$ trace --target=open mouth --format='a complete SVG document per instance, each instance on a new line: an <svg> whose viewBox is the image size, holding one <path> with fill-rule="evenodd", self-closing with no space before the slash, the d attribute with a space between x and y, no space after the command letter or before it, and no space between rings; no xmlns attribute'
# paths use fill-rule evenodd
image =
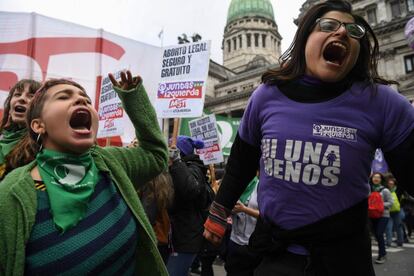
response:
<svg viewBox="0 0 414 276"><path fill-rule="evenodd" d="M347 52L347 46L344 44L340 42L330 42L332 43L328 44L324 50L323 55L324 59L329 62L340 66L343 62L345 59Z"/></svg>
<svg viewBox="0 0 414 276"><path fill-rule="evenodd" d="M91 119L91 115L89 111L85 109L79 108L81 109L76 109L72 114L69 123L71 127L72 128L76 130L90 130L92 122Z"/></svg>
<svg viewBox="0 0 414 276"><path fill-rule="evenodd" d="M17 105L16 107L15 105L14 111L18 113L25 113L27 109L27 108L23 106Z"/></svg>

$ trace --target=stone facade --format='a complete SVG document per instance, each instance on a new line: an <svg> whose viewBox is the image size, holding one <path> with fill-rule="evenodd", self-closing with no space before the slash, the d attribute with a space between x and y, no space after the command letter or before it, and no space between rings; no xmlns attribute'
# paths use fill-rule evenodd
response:
<svg viewBox="0 0 414 276"><path fill-rule="evenodd" d="M414 0L353 0L352 3L355 12L364 17L369 22L377 36L380 46L380 60L378 65L379 73L384 77L398 81L401 84L396 88L410 100L414 100L414 50L410 48L404 35L404 29L406 24L414 15Z"/></svg>

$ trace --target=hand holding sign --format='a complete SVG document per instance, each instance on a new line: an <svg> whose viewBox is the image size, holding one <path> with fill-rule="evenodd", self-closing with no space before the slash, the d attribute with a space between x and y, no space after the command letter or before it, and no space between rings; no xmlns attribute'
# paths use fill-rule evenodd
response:
<svg viewBox="0 0 414 276"><path fill-rule="evenodd" d="M121 81L119 82L116 80L112 73L109 73L108 76L113 85L114 86L122 89L127 91L132 89L136 87L138 84L142 82L142 78L140 76L132 77L132 75L130 71L128 69L125 74L125 72L121 72L120 74L121 78Z"/></svg>

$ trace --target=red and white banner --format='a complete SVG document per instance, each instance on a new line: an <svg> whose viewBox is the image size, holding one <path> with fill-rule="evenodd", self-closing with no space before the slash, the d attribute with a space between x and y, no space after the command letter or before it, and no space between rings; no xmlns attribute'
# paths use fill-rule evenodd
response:
<svg viewBox="0 0 414 276"><path fill-rule="evenodd" d="M141 75L152 103L154 104L160 78L159 74L163 52L161 48L109 33L102 30L94 29L32 13L22 13L0 12L0 107L2 107L9 90L17 81L23 78L29 78L41 81L51 78L69 78L81 84L86 90L97 108L101 89L102 79L107 76L108 72L116 72L125 68L129 69L132 73ZM130 120L125 120L124 132L122 139L124 145L130 142L135 136ZM116 137L114 141L120 146L120 137Z"/></svg>

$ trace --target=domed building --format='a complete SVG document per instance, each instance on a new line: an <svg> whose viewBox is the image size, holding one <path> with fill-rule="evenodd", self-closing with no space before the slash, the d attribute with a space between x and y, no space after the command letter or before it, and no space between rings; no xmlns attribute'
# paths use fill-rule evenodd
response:
<svg viewBox="0 0 414 276"><path fill-rule="evenodd" d="M223 46L223 65L235 72L241 72L263 66L277 63L279 57L281 52L281 38L274 18L273 7L269 0L233 0L229 6L226 26L224 31Z"/></svg>
<svg viewBox="0 0 414 276"><path fill-rule="evenodd" d="M228 9L226 25L224 31L222 48L223 52L223 66L213 61L210 62L205 108L216 114L234 117L241 117L251 94L260 83L261 75L267 70L278 65L278 60L281 54L281 42L282 38L278 31L278 27L275 20L273 7L269 0L232 0Z"/></svg>

